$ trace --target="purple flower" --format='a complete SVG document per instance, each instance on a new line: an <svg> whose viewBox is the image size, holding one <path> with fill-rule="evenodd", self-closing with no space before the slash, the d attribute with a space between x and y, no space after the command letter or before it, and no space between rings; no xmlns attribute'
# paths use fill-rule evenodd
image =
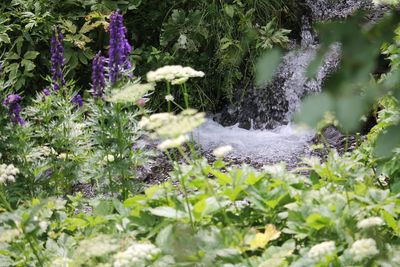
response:
<svg viewBox="0 0 400 267"><path fill-rule="evenodd" d="M112 84L116 82L118 77L122 71L130 70L132 66L130 61L128 57L132 49L126 37L127 30L123 23L123 17L117 10L111 14L110 19L109 31L110 35L109 61L109 78Z"/></svg>
<svg viewBox="0 0 400 267"><path fill-rule="evenodd" d="M60 28L57 26L58 27L54 27L54 32L53 36L51 40L51 70L53 83L53 87L55 91L58 91L60 87L65 85L65 80L63 74L63 68L65 64L64 55L64 49L62 43L64 37L61 32Z"/></svg>
<svg viewBox="0 0 400 267"><path fill-rule="evenodd" d="M83 106L83 100L80 94L77 94L72 98L71 103L74 103L76 106L81 107Z"/></svg>
<svg viewBox="0 0 400 267"><path fill-rule="evenodd" d="M19 103L22 99L22 97L16 94L9 94L6 99L3 100L2 105L7 108L8 108L8 112L10 116L12 122L15 124L25 125L26 122L24 120L21 116L20 113L22 109Z"/></svg>
<svg viewBox="0 0 400 267"><path fill-rule="evenodd" d="M104 93L105 83L104 68L104 64L105 58L99 54L101 53L99 51L93 59L92 64L92 93L95 99L96 98L102 98Z"/></svg>
<svg viewBox="0 0 400 267"><path fill-rule="evenodd" d="M43 94L46 96L50 96L51 93L49 89L48 88L44 88L46 89L43 89Z"/></svg>

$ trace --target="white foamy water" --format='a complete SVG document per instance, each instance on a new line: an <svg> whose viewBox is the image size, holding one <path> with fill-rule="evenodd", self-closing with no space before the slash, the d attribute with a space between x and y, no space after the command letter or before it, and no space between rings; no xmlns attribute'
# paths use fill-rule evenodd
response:
<svg viewBox="0 0 400 267"><path fill-rule="evenodd" d="M234 149L228 156L241 159L250 158L253 162L266 163L272 163L284 161L290 164L296 162L298 158L303 155L307 154L309 145L308 143L313 137L313 132L301 130L297 127L292 125L285 126L281 126L273 130L248 130L240 128L236 126L225 127L210 119L194 132L194 140L199 143L205 151L210 151L220 146L227 145L231 145Z"/></svg>

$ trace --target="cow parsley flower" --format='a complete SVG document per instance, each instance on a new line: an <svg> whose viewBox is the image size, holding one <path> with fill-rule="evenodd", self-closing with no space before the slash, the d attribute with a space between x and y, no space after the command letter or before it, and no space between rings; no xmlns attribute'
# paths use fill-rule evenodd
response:
<svg viewBox="0 0 400 267"><path fill-rule="evenodd" d="M373 0L372 2L376 5L396 5L400 3L400 1L398 0Z"/></svg>
<svg viewBox="0 0 400 267"><path fill-rule="evenodd" d="M370 258L380 253L376 246L376 242L373 238L369 238L367 239L361 239L354 242L351 247L349 251L350 253L353 257L355 261L360 261L366 258Z"/></svg>
<svg viewBox="0 0 400 267"><path fill-rule="evenodd" d="M371 227L383 225L384 223L383 219L379 217L369 217L371 218L367 218L357 223L357 227L360 229L364 229L371 228Z"/></svg>
<svg viewBox="0 0 400 267"><path fill-rule="evenodd" d="M222 146L217 148L213 151L213 155L218 158L222 158L227 154L233 150L232 146L228 145L224 146Z"/></svg>
<svg viewBox="0 0 400 267"><path fill-rule="evenodd" d="M164 151L168 149L175 148L176 148L182 145L189 140L188 136L186 135L181 135L176 138L167 139L158 145L157 148Z"/></svg>
<svg viewBox="0 0 400 267"><path fill-rule="evenodd" d="M79 246L76 251L78 255L79 255L85 258L98 257L105 255L118 250L119 246L116 240L115 241L112 237L105 235L99 235L97 236L89 239L83 240L79 243Z"/></svg>
<svg viewBox="0 0 400 267"><path fill-rule="evenodd" d="M173 84L181 84L185 82L190 78L199 77L204 77L205 73L201 71L197 71L190 67L184 67L180 65L168 65L170 66L165 66L158 69L154 71L151 71L147 73L147 81L150 82L154 82L165 81L170 82Z"/></svg>
<svg viewBox="0 0 400 267"><path fill-rule="evenodd" d="M20 234L19 230L15 229L11 229L5 230L4 228L0 228L1 235L0 236L0 243L8 243L14 241Z"/></svg>
<svg viewBox="0 0 400 267"><path fill-rule="evenodd" d="M61 34L61 29L57 26L58 27L54 27L53 34L53 36L51 40L51 69L53 84L53 90L58 91L60 87L65 85L65 80L63 74L63 68L65 64L64 53L64 49L62 44L64 37L62 33Z"/></svg>
<svg viewBox="0 0 400 267"><path fill-rule="evenodd" d="M15 178L16 176L20 171L12 164L6 165L8 164L0 164L0 184L4 184L7 182L15 182Z"/></svg>
<svg viewBox="0 0 400 267"><path fill-rule="evenodd" d="M308 253L308 257L309 257L315 260L319 261L323 259L327 256L331 255L335 252L336 248L335 243L334 241L326 241L321 243L320 243L312 247Z"/></svg>
<svg viewBox="0 0 400 267"><path fill-rule="evenodd" d="M153 260L157 255L161 253L161 250L152 244L150 243L135 243L130 246L124 251L117 253L114 257L114 262L113 266L116 267L142 266L147 266L146 263Z"/></svg>
<svg viewBox="0 0 400 267"><path fill-rule="evenodd" d="M184 49L188 48L187 47L187 45L188 39L187 41L187 36L183 34L180 34L179 39L178 37L177 43L179 47L179 48Z"/></svg>
<svg viewBox="0 0 400 267"><path fill-rule="evenodd" d="M165 96L165 100L169 102L174 101L174 96L173 96L170 94Z"/></svg>
<svg viewBox="0 0 400 267"><path fill-rule="evenodd" d="M124 25L123 17L117 10L111 14L110 19L109 29L110 37L109 60L109 78L111 83L114 84L117 80L122 71L131 70L132 65L128 57L132 49L126 37L127 31L126 27Z"/></svg>

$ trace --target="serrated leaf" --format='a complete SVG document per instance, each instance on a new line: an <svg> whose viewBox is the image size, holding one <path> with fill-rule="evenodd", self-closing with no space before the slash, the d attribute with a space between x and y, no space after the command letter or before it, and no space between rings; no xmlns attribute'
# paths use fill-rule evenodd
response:
<svg viewBox="0 0 400 267"><path fill-rule="evenodd" d="M157 216L169 218L180 219L187 217L185 213L174 208L166 206L161 206L163 207L152 208L154 209L149 209L150 213Z"/></svg>
<svg viewBox="0 0 400 267"><path fill-rule="evenodd" d="M36 58L39 54L39 52L35 51L27 51L24 55L24 59L28 60L32 60Z"/></svg>

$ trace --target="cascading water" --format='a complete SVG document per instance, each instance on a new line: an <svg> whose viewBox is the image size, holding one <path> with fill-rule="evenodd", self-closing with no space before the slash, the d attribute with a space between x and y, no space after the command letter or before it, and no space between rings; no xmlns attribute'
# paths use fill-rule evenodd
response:
<svg viewBox="0 0 400 267"><path fill-rule="evenodd" d="M298 109L302 99L309 94L320 92L325 79L336 69L340 60L340 46L338 45L332 47L314 78L308 78L306 74L307 68L317 52L318 42L311 25L316 22L334 18L344 18L361 8L372 8L371 0L303 0L301 4L307 8L309 15L302 18L301 42L285 55L271 82L262 86L248 89L244 92L239 90L235 106L231 105L224 110L215 118L220 124L210 120L196 132L195 137L205 150L210 150L222 145L231 145L234 149L231 155L236 158L250 158L257 162L272 163L282 161L292 164L297 161L300 156L308 154L308 144L314 135L309 132L298 132L296 127L290 124L292 116Z"/></svg>

